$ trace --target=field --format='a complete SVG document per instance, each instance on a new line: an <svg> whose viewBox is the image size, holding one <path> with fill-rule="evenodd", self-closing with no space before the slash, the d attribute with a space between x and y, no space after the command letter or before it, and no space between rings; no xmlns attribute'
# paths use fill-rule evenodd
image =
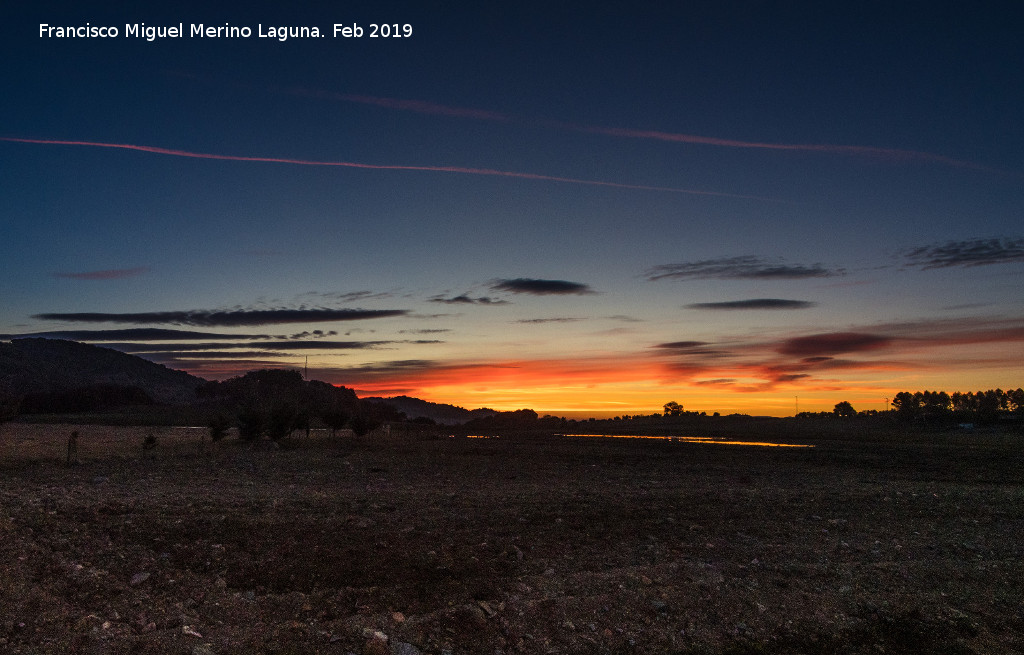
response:
<svg viewBox="0 0 1024 655"><path fill-rule="evenodd" d="M0 653L357 653L947 653L1018 653L1024 651L1024 445L1020 438L994 433L807 439L814 448L777 448L635 439L504 436L479 440L426 434L360 438L316 432L277 449L272 443L204 442L199 429L80 426L79 464L65 464L65 440L74 426L7 424L0 431ZM145 453L140 445L151 432L158 446Z"/></svg>

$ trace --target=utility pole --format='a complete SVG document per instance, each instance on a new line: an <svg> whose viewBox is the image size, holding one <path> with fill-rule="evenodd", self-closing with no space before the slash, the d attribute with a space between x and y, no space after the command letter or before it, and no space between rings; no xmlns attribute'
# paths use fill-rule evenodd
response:
<svg viewBox="0 0 1024 655"><path fill-rule="evenodd" d="M303 379L308 382L308 355L306 355L305 358L304 372Z"/></svg>

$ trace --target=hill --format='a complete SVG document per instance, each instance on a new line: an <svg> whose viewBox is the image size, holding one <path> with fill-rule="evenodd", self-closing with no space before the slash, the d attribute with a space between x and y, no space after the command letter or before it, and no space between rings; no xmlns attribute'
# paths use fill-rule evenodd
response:
<svg viewBox="0 0 1024 655"><path fill-rule="evenodd" d="M196 400L196 390L206 380L137 357L106 348L65 340L38 338L23 338L0 344L0 398L19 398L29 394L47 394L79 389L101 387L132 388L140 390L154 402L166 404L185 404Z"/></svg>
<svg viewBox="0 0 1024 655"><path fill-rule="evenodd" d="M389 405L402 412L410 419L421 418L428 418L438 423L448 425L465 423L473 419L485 417L495 414L494 410L484 408L469 410L454 405L428 402L420 399L406 396L386 397L368 397L362 399L365 401Z"/></svg>

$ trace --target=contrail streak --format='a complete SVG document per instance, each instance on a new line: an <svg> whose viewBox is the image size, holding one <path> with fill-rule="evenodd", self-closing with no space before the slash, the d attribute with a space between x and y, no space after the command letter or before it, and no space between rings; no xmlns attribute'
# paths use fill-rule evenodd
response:
<svg viewBox="0 0 1024 655"><path fill-rule="evenodd" d="M275 163L306 166L339 167L376 170L399 170L437 172L504 177L616 188L759 200L764 201L776 201L771 198L712 191L630 184L554 176L522 172L452 166L423 166L370 164L354 162L308 160L288 158L243 156L202 153L144 145L85 141L0 137L0 141L34 144L62 145L120 149L189 158L216 160Z"/></svg>
<svg viewBox="0 0 1024 655"><path fill-rule="evenodd" d="M902 161L912 160L929 161L952 166L1000 173L1005 172L984 165L927 152L866 146L823 144L792 144L759 142L725 139L680 133L672 133L657 131L590 126L559 122L545 122L548 126L582 132L612 136L734 148L813 152L847 155L863 156Z"/></svg>
<svg viewBox="0 0 1024 655"><path fill-rule="evenodd" d="M775 143L718 138L682 133L584 125L560 121L519 119L499 112L443 105L421 101L350 94L311 91L304 89L293 88L286 91L292 94L326 98L349 102L372 105L416 113L501 122L508 122L624 138L629 138L743 149L759 149L798 152L807 152L866 157L896 161L926 161L952 166L1002 174L1018 174L975 163L929 152L868 146L824 144L803 144Z"/></svg>

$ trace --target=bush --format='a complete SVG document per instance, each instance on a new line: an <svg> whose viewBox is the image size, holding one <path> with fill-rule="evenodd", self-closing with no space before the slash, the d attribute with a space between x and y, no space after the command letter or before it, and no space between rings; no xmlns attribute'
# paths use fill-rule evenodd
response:
<svg viewBox="0 0 1024 655"><path fill-rule="evenodd" d="M299 414L295 408L288 404L279 404L271 409L266 426L268 436L274 441L278 441L289 436L298 424Z"/></svg>
<svg viewBox="0 0 1024 655"><path fill-rule="evenodd" d="M247 407L239 411L237 417L240 438L245 441L251 441L259 438L263 435L266 428L266 418L262 412L255 408Z"/></svg>
<svg viewBox="0 0 1024 655"><path fill-rule="evenodd" d="M343 410L336 408L322 412L321 417L322 421L332 430L332 437L336 435L336 431L345 427L349 421L350 417L349 413Z"/></svg>
<svg viewBox="0 0 1024 655"><path fill-rule="evenodd" d="M231 426L230 420L222 414L217 414L209 418L207 425L209 432L212 441L217 442L224 438Z"/></svg>
<svg viewBox="0 0 1024 655"><path fill-rule="evenodd" d="M364 436L373 430L381 424L381 422L364 416L357 416L352 418L349 424L355 435L360 437Z"/></svg>

